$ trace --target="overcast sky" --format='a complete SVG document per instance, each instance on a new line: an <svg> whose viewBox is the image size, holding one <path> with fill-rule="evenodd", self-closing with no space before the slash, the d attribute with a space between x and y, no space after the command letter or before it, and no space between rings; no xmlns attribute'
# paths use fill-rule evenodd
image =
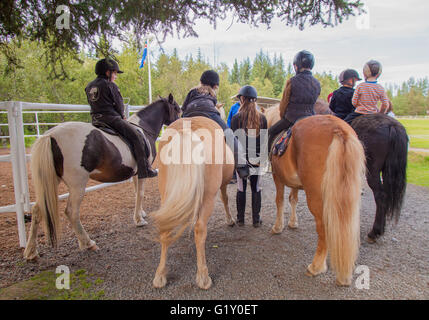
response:
<svg viewBox="0 0 429 320"><path fill-rule="evenodd" d="M187 54L191 54L195 57L199 48L212 65L215 56L216 63L225 62L231 68L235 58L240 61L247 57L253 59L260 49L269 53L271 59L275 53L282 55L286 63L292 60L295 53L303 49L309 50L315 55L316 61L314 70L318 72L326 71L337 75L346 68L355 68L362 76L362 65L370 59L377 59L383 64L383 73L380 79L380 84L393 83L398 84L412 76L419 78L429 76L429 1L423 0L366 0L365 4L369 13L366 17L352 17L336 27L330 27L324 28L319 26L307 27L303 32L295 27L284 27L279 20L274 20L269 30L264 25L257 28L243 24L235 23L231 26L231 20L219 21L216 30L206 22L202 21L194 28L200 37L180 39L169 37L163 45L164 50L169 54L176 47L180 57L184 58ZM154 45L153 54L159 54L159 48Z"/></svg>

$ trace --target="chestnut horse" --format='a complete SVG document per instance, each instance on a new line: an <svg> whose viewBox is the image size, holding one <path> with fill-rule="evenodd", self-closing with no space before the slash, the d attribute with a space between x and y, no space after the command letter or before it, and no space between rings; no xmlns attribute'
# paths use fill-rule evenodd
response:
<svg viewBox="0 0 429 320"><path fill-rule="evenodd" d="M37 229L40 222L44 223L46 236L52 245L56 246L59 235L58 186L61 180L67 185L70 193L65 212L78 239L80 249L98 250L97 245L88 235L81 223L80 219L79 208L85 194L85 188L89 178L102 182L115 182L124 181L133 177L136 194L134 220L137 226L142 226L148 223L144 219L145 214L142 207L143 201L143 179L136 179L136 163L130 149L120 137L106 133L89 123L77 122L65 122L49 130L42 136L38 138L32 148L31 167L32 177L35 189L36 203L32 210L32 219L29 238L23 256L28 260L34 259L38 256L37 247ZM130 117L128 121L136 125L145 137L147 148L149 152L149 161L153 161L156 155L155 142L163 125L169 124L178 119L181 111L178 105L170 93L168 99L162 98L142 109Z"/></svg>
<svg viewBox="0 0 429 320"><path fill-rule="evenodd" d="M302 188L305 192L309 209L315 218L318 241L316 252L312 262L307 269L307 275L314 276L327 271L326 257L329 251L331 267L336 271L336 282L340 285L350 285L354 266L358 253L360 238L359 217L362 180L365 168L365 157L363 148L352 128L337 117L329 115L317 115L300 120L293 127L289 145L284 155L279 157L274 155L271 160L273 177L276 189L277 218L271 232L275 234L281 233L284 228L284 186L292 188L290 199L292 208L296 207L298 190ZM292 209L289 223L290 228L296 228L296 211Z"/></svg>
<svg viewBox="0 0 429 320"><path fill-rule="evenodd" d="M203 289L208 289L212 282L207 269L205 254L205 244L207 233L207 223L213 211L216 196L220 188L226 213L227 225L235 225L228 207L227 186L233 175L234 165L233 152L226 145L222 128L215 122L207 118L198 116L189 118L183 118L173 123L164 131L159 144L159 176L158 180L161 199L160 209L150 214L159 233L158 239L161 244L161 258L153 282L154 287L160 288L166 285L167 280L166 264L168 247L189 227L194 228L194 233L197 256L197 265L196 284Z"/></svg>
<svg viewBox="0 0 429 320"><path fill-rule="evenodd" d="M408 137L405 129L401 123L389 116L379 113L376 114L366 115L356 118L351 125L357 134L364 147L367 165L366 178L369 186L373 193L376 206L376 211L375 218L372 229L368 234L367 241L371 243L375 242L377 238L384 234L386 220L392 218L397 222L399 218L406 188L406 176L408 141ZM264 111L269 127L280 120L279 105L265 110ZM329 108L329 104L319 98L315 105L315 114L327 114L332 113ZM295 217L297 197L297 190L291 189L290 200L292 217ZM296 220L293 220L292 225L297 225ZM390 110L392 110L392 105L389 100Z"/></svg>

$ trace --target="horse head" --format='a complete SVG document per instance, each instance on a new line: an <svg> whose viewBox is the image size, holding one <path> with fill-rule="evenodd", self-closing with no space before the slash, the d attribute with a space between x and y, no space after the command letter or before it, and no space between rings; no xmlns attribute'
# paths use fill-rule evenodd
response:
<svg viewBox="0 0 429 320"><path fill-rule="evenodd" d="M168 97L168 98L159 97L160 99L164 104L165 109L166 111L167 117L165 117L164 123L165 125L169 125L173 122L180 118L181 110L180 106L178 104L174 99L172 94L170 93Z"/></svg>

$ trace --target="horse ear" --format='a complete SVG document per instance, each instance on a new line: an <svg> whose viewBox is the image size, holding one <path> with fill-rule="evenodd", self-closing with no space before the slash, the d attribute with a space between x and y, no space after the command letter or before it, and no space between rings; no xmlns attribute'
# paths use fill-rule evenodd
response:
<svg viewBox="0 0 429 320"><path fill-rule="evenodd" d="M261 106L260 107L260 112L264 114L265 114L266 110L266 108Z"/></svg>
<svg viewBox="0 0 429 320"><path fill-rule="evenodd" d="M171 105L174 101L174 99L172 94L170 93L168 97L168 101Z"/></svg>

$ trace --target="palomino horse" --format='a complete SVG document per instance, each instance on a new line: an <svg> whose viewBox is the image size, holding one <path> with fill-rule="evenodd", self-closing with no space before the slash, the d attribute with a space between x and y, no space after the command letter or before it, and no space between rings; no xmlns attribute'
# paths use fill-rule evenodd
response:
<svg viewBox="0 0 429 320"><path fill-rule="evenodd" d="M227 186L232 177L234 166L233 154L230 148L226 146L223 131L219 125L210 119L198 116L178 120L168 127L163 134L159 146L159 189L161 197L161 206L159 210L150 214L159 232L159 240L161 244L161 258L153 282L154 287L160 288L166 285L166 264L168 247L180 236L187 227L193 227L197 254L197 267L196 284L203 289L208 289L212 282L207 269L205 254L205 244L207 233L207 223L213 211L216 195L220 188L221 196L225 208L228 225L235 225L228 207ZM180 154L173 163L167 159L169 154L176 148ZM204 158L198 162L195 158L196 153ZM186 155L193 158L186 161ZM167 141L169 137L172 137L171 141Z"/></svg>
<svg viewBox="0 0 429 320"><path fill-rule="evenodd" d="M406 171L407 161L408 139L406 131L402 124L396 120L384 114L374 114L372 115L365 115L357 118L352 122L352 126L364 146L367 164L366 179L373 193L376 204L376 211L375 220L372 229L368 234L367 241L371 243L375 242L377 238L384 234L386 218L394 218L396 222L399 218L406 187ZM265 110L265 114L269 127L280 120L279 107L277 106ZM327 114L331 112L327 103L320 99L320 103L316 103L315 108L316 114ZM297 191L291 189L290 200L292 216L295 216L297 197ZM291 225L297 225L296 221ZM391 110L392 105L389 102Z"/></svg>
<svg viewBox="0 0 429 320"><path fill-rule="evenodd" d="M66 122L51 129L38 139L32 148L31 168L36 197L36 203L32 211L32 220L29 238L23 255L27 260L35 259L38 255L36 242L38 225L43 220L47 238L54 247L57 243L59 232L58 197L58 185L61 180L68 186L70 192L65 212L78 239L80 249L98 250L97 244L91 240L81 224L79 216L79 208L85 193L85 186L90 178L102 182L114 182L123 181L133 177L136 194L136 203L134 215L134 220L137 226L147 224L143 218L145 214L142 207L143 193L143 179L136 179L136 163L130 150L120 137L106 133L88 123L76 122ZM149 161L153 161L156 154L155 142L163 125L168 125L179 118L181 110L170 93L168 99L161 98L130 117L128 121L141 128L147 142L150 153Z"/></svg>
<svg viewBox="0 0 429 320"><path fill-rule="evenodd" d="M326 259L329 250L331 266L336 272L336 282L340 285L350 285L354 266L358 253L360 239L359 218L361 186L365 168L365 158L363 148L352 128L340 119L330 115L317 115L300 120L293 127L289 145L284 155L272 157L272 165L273 177L276 187L277 220L271 231L275 234L281 233L284 228L283 206L284 202L284 189L285 185L292 188L290 198L291 206L296 208L298 188L305 191L309 209L315 218L318 237L318 243L315 255L312 262L307 269L307 275L314 276L327 271ZM289 223L290 228L296 228L296 211L292 210Z"/></svg>

